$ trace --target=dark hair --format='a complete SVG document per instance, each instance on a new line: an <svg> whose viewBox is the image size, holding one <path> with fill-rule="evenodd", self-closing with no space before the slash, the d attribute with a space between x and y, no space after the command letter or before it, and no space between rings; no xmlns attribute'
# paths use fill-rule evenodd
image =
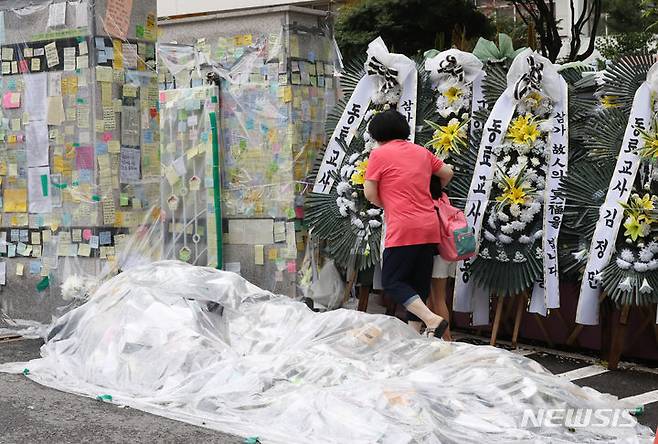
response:
<svg viewBox="0 0 658 444"><path fill-rule="evenodd" d="M368 125L368 130L371 137L376 141L381 143L399 139L404 140L408 138L410 134L409 124L404 116L394 109L390 109L383 112L375 114Z"/></svg>
<svg viewBox="0 0 658 444"><path fill-rule="evenodd" d="M431 176L430 185L430 191L433 200L437 200L438 199L442 196L443 192L441 182L438 176L433 175Z"/></svg>

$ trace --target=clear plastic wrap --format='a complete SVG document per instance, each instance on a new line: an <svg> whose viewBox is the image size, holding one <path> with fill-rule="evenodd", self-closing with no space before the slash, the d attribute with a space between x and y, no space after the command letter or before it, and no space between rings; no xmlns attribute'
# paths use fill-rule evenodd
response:
<svg viewBox="0 0 658 444"><path fill-rule="evenodd" d="M104 283L87 303L63 316L54 325L39 360L0 366L0 372L23 372L32 380L57 389L101 399L183 421L244 436L258 436L265 443L313 442L318 443L431 443L540 442L553 443L620 442L637 443L650 442L653 434L624 412L620 416L629 427L534 427L523 423L523 410L575 408L580 409L629 408L614 398L554 376L532 360L503 350L424 338L395 318L346 310L315 314L302 303L261 290L233 273L168 261L134 268Z"/></svg>

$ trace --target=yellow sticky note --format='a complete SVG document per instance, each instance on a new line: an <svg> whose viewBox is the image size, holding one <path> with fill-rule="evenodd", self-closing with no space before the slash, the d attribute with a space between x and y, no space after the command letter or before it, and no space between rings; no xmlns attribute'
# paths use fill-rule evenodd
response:
<svg viewBox="0 0 658 444"><path fill-rule="evenodd" d="M268 251L268 258L270 261L274 261L277 259L278 255L278 250L275 248L273 248Z"/></svg>
<svg viewBox="0 0 658 444"><path fill-rule="evenodd" d="M80 243L78 247L78 256L89 257L91 253L91 248L89 244L84 243Z"/></svg>
<svg viewBox="0 0 658 444"><path fill-rule="evenodd" d="M111 153L120 153L120 142L117 140L112 140L108 142L108 152Z"/></svg>
<svg viewBox="0 0 658 444"><path fill-rule="evenodd" d="M23 213L27 212L27 189L23 188L21 189L5 189L3 194L4 206L4 212L11 213Z"/></svg>
<svg viewBox="0 0 658 444"><path fill-rule="evenodd" d="M288 103L292 101L292 87L290 86L284 86L283 89L283 101L286 103Z"/></svg>
<svg viewBox="0 0 658 444"><path fill-rule="evenodd" d="M24 265L20 262L16 264L16 275L19 276L23 276L24 272Z"/></svg>
<svg viewBox="0 0 658 444"><path fill-rule="evenodd" d="M119 70L123 69L123 48L122 41L117 39L113 39L114 61L113 66L114 70Z"/></svg>
<svg viewBox="0 0 658 444"><path fill-rule="evenodd" d="M255 265L264 265L264 246L262 245L255 245Z"/></svg>

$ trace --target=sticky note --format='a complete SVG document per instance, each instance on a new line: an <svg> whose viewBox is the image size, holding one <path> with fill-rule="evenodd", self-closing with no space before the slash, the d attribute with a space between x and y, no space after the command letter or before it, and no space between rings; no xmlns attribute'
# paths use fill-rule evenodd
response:
<svg viewBox="0 0 658 444"><path fill-rule="evenodd" d="M271 248L268 252L268 258L270 261L274 261L277 259L278 255L278 250L275 248Z"/></svg>
<svg viewBox="0 0 658 444"><path fill-rule="evenodd" d="M21 94L17 92L6 92L3 97L3 107L6 109L13 109L20 108L21 104Z"/></svg>
<svg viewBox="0 0 658 444"><path fill-rule="evenodd" d="M256 245L254 246L255 250L255 265L264 265L264 246L262 245Z"/></svg>
<svg viewBox="0 0 658 444"><path fill-rule="evenodd" d="M23 276L24 272L24 265L20 262L16 264L16 275L19 276Z"/></svg>

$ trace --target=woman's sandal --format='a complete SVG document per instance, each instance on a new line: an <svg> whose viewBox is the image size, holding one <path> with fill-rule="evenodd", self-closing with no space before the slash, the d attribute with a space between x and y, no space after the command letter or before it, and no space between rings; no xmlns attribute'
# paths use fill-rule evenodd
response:
<svg viewBox="0 0 658 444"><path fill-rule="evenodd" d="M442 339L442 338L449 326L449 325L448 321L444 319L440 323L436 328L432 329L428 328L425 333L428 337L432 336L436 338Z"/></svg>

